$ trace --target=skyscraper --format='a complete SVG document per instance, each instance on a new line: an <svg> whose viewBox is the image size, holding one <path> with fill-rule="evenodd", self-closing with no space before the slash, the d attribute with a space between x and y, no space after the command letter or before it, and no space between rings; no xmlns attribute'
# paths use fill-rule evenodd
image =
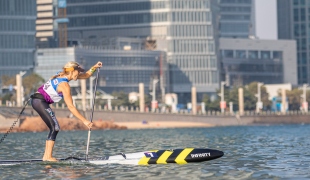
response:
<svg viewBox="0 0 310 180"><path fill-rule="evenodd" d="M298 84L310 83L310 72L309 74L310 66L310 48L309 44L310 42L309 26L310 18L309 20L310 10L308 7L310 7L310 1L300 0L277 0L278 22L278 35L279 39L295 39L297 43L297 62L298 80Z"/></svg>
<svg viewBox="0 0 310 180"><path fill-rule="evenodd" d="M36 32L36 46L40 48L53 46L52 45L51 41L53 41L54 35L53 29L54 19L54 11L53 4L54 0L36 0L37 8Z"/></svg>
<svg viewBox="0 0 310 180"><path fill-rule="evenodd" d="M220 37L242 38L248 38L249 36L254 34L254 27L255 23L253 17L253 0L220 0L220 24L219 28L220 32Z"/></svg>
<svg viewBox="0 0 310 180"><path fill-rule="evenodd" d="M0 77L3 75L14 76L21 71L26 71L28 72L32 70L34 66L35 37L36 6L36 0L1 0L0 3Z"/></svg>
<svg viewBox="0 0 310 180"><path fill-rule="evenodd" d="M81 40L84 44L95 45L101 45L106 37L111 37L118 36L123 37L146 38L146 45L150 42L154 43L154 49L159 50L163 50L167 52L167 59L170 66L170 75L171 91L183 96L189 100L190 96L191 87L196 86L198 93L202 93L215 92L219 85L219 74L217 54L217 45L218 41L217 34L217 19L218 7L217 0L162 0L158 1L140 0L129 0L125 1L117 0L112 1L96 0L67 0L67 15L69 19L68 30L68 40Z"/></svg>

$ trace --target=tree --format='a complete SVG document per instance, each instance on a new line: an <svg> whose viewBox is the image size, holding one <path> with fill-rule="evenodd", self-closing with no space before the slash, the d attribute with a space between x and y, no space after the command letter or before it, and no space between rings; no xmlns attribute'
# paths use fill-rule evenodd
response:
<svg viewBox="0 0 310 180"><path fill-rule="evenodd" d="M144 97L145 107L150 107L151 105L151 97L147 94L145 94ZM132 105L136 107L139 107L140 105L140 104L139 100L131 104Z"/></svg>
<svg viewBox="0 0 310 180"><path fill-rule="evenodd" d="M256 108L256 106L257 98L256 98L254 93L250 91L252 90L248 88L250 87L249 86L245 86L244 91L244 110L255 110Z"/></svg>
<svg viewBox="0 0 310 180"><path fill-rule="evenodd" d="M22 84L24 88L24 94L29 97L32 93L36 92L37 89L45 82L43 78L37 74L33 73L29 75L24 77L22 80ZM16 83L16 76L12 76L10 77L5 75L1 77L4 86L14 85L15 87ZM16 99L16 97L15 95L11 95L11 100L14 99Z"/></svg>
<svg viewBox="0 0 310 180"><path fill-rule="evenodd" d="M32 94L37 91L37 90L45 81L42 77L37 74L33 73L31 74L30 75L23 78L23 83L24 91L25 95L31 96L29 95Z"/></svg>
<svg viewBox="0 0 310 180"><path fill-rule="evenodd" d="M2 105L3 103L4 105L7 100L10 101L13 95L10 93L4 95L0 98L2 101Z"/></svg>
<svg viewBox="0 0 310 180"><path fill-rule="evenodd" d="M227 101L228 105L230 101L231 102L233 103L233 109L234 111L238 111L239 109L239 96L238 89L240 88L236 87L234 87L229 91L229 95Z"/></svg>
<svg viewBox="0 0 310 180"><path fill-rule="evenodd" d="M249 91L247 92L246 90L244 93L245 109L248 110L254 110L256 109L257 97L258 86L258 82L253 82L248 85L245 89ZM265 109L271 109L271 104L272 104L270 100L269 99L269 95L267 92L266 88L263 86L261 86L261 100L263 103L263 107L264 105Z"/></svg>
<svg viewBox="0 0 310 180"><path fill-rule="evenodd" d="M289 104L288 108L291 110L300 110L301 103L301 99L300 97L302 93L302 90L296 88L289 91L287 89L286 94L286 95L288 99L288 104ZM282 94L281 92L280 95Z"/></svg>
<svg viewBox="0 0 310 180"><path fill-rule="evenodd" d="M205 94L203 96L203 100L202 100L205 104L205 110L208 111L219 111L220 109L219 102L220 104L220 99L218 98L212 101L209 95Z"/></svg>
<svg viewBox="0 0 310 180"><path fill-rule="evenodd" d="M111 95L115 97L117 97L117 99L113 100L112 99L111 105L114 106L130 106L131 103L129 101L128 94L122 91L118 92L112 92L112 94Z"/></svg>
<svg viewBox="0 0 310 180"><path fill-rule="evenodd" d="M5 86L9 86L10 84L15 85L16 83L16 78L11 76L3 75L2 77L1 75L1 80L3 85Z"/></svg>
<svg viewBox="0 0 310 180"><path fill-rule="evenodd" d="M117 99L116 100L112 100L112 106L131 106L138 107L140 106L139 101L139 100L133 103L132 104L129 100L128 94L122 91L118 92L112 92L111 96L117 97ZM151 99L149 95L145 94L144 97L145 105L146 107L151 105Z"/></svg>

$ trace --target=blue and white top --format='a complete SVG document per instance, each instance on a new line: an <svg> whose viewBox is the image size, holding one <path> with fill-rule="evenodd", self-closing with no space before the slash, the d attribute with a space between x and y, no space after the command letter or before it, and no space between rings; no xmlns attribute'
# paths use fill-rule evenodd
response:
<svg viewBox="0 0 310 180"><path fill-rule="evenodd" d="M57 92L57 88L59 84L64 82L68 82L70 81L66 78L56 78L48 81L40 87L39 86L38 92L44 96L46 102L50 104L55 103L53 102L58 102L63 98L63 94Z"/></svg>

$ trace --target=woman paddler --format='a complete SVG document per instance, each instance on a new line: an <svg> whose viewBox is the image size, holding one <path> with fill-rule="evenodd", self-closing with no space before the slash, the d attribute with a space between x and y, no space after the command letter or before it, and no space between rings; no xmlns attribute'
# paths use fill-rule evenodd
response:
<svg viewBox="0 0 310 180"><path fill-rule="evenodd" d="M47 137L44 155L43 156L43 161L57 161L57 159L52 156L53 149L56 137L60 129L57 119L53 111L49 105L55 102L59 102L63 98L68 108L72 114L83 122L88 128L92 127L93 123L88 120L83 116L79 112L73 104L72 95L71 96L69 81L73 80L82 79L86 79L92 76L96 69L101 67L103 63L99 62L97 63L86 72L84 74L84 70L77 62L71 61L63 66L63 71L51 77L46 83L39 87L37 92L31 96L32 100L32 105L33 109L37 112L48 127L50 131Z"/></svg>

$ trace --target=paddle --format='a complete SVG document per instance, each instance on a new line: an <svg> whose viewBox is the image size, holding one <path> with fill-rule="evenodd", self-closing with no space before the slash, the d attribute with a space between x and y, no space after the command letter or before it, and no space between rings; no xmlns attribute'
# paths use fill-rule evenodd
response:
<svg viewBox="0 0 310 180"><path fill-rule="evenodd" d="M92 106L92 110L90 118L91 123L93 119L94 106L95 102L96 94L97 83L99 75L99 69L100 69L99 67L97 72L95 86L93 95ZM86 161L88 160L88 156L89 144L90 141L91 127L88 132L87 148L86 151Z"/></svg>

